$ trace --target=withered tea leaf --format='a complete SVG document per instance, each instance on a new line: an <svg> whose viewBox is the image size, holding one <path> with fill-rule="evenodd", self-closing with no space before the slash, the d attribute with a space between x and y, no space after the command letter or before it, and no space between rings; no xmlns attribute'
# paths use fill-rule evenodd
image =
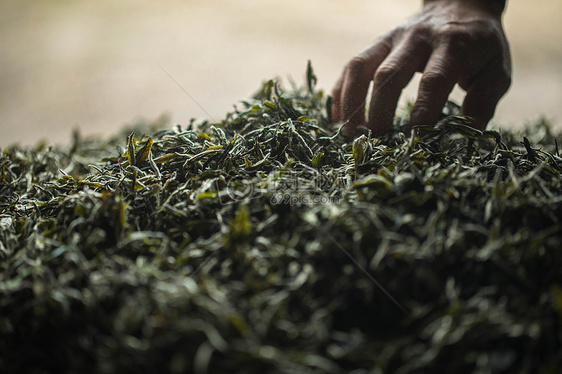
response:
<svg viewBox="0 0 562 374"><path fill-rule="evenodd" d="M454 103L447 104L437 125L422 128L422 136L409 136L407 117L397 118L394 130L382 137L362 136L349 143L330 119L330 97L316 87L317 79L309 63L304 85L286 90L275 80L266 81L253 97L242 102L219 123L195 120L169 129L159 119L154 127L140 124L108 139L74 137L71 147L8 147L0 153L0 372L161 373L322 373L519 372L556 373L562 368L562 253L562 166L556 134L546 120L519 131L509 129L477 131Z"/></svg>

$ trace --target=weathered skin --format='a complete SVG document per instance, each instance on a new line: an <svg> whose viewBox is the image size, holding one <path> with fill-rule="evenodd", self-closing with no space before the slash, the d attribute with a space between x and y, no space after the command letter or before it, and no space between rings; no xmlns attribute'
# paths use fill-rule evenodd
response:
<svg viewBox="0 0 562 374"><path fill-rule="evenodd" d="M398 100L403 89L417 72L423 73L417 98L411 116L411 126L435 124L450 93L457 83L466 93L462 109L463 114L474 117L473 127L483 130L493 116L498 102L509 89L511 82L511 60L509 46L501 20L504 5L500 2L487 0L426 0L421 11L380 38L351 60L345 68L333 91L332 115L335 120L345 122L344 133L350 137L358 136L358 126L366 126L376 135L383 134L391 128ZM371 98L366 97L372 80L373 88ZM369 100L369 111L365 117L365 100Z"/></svg>

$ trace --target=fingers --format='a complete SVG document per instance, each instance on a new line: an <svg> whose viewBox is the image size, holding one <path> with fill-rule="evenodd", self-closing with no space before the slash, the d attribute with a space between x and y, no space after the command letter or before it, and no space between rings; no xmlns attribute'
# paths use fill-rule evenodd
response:
<svg viewBox="0 0 562 374"><path fill-rule="evenodd" d="M355 135L357 127L365 125L365 102L371 80L378 67L388 54L391 48L390 43L385 39L381 39L349 62L342 76L336 85L333 91L333 97L332 114L335 121L344 121L346 124L343 130L344 134L351 137Z"/></svg>
<svg viewBox="0 0 562 374"><path fill-rule="evenodd" d="M416 72L421 70L427 61L429 50L428 46L423 43L414 43L410 40L406 40L393 51L378 68L374 76L373 92L369 110L369 118L368 122L369 126L375 135L382 135L392 128L394 116L399 98L403 89L408 83Z"/></svg>
<svg viewBox="0 0 562 374"><path fill-rule="evenodd" d="M344 129L344 133L348 135L354 135L355 129L359 126L365 125L365 100L368 90L372 74L376 68L376 64L381 62L366 59L359 57L355 57L348 65L345 76L343 85L341 106L343 121L347 123Z"/></svg>
<svg viewBox="0 0 562 374"><path fill-rule="evenodd" d="M472 126L480 130L484 130L494 114L497 105L502 96L508 91L511 84L511 78L508 72L498 64L484 70L476 76L468 88L462 107L462 113L475 119Z"/></svg>
<svg viewBox="0 0 562 374"><path fill-rule="evenodd" d="M434 51L427 64L422 76L419 88L418 95L411 114L410 127L421 125L432 125L436 123L449 96L460 76L464 63L456 59L446 46L444 46Z"/></svg>
<svg viewBox="0 0 562 374"><path fill-rule="evenodd" d="M412 111L410 125L433 125L437 122L451 92L457 82L467 92L462 109L463 113L476 119L473 126L482 129L493 116L497 103L510 87L511 68L508 45L500 23L495 19L490 19L484 14L477 13L476 20L462 21L465 9L460 2L454 2L450 10L454 13L440 12L438 8L428 8L401 26L396 28L350 62L333 90L332 118L344 122L343 134L349 137L357 135L359 126L367 125L375 136L382 135L392 128L397 104L403 89L417 71L423 71L417 99ZM370 105L367 119L365 119L365 104L368 100ZM373 84L372 98L367 98L371 80ZM433 18L431 12L437 12Z"/></svg>
<svg viewBox="0 0 562 374"><path fill-rule="evenodd" d="M332 120L335 122L341 122L343 119L341 107L341 94L342 92L344 75L342 75L336 83L332 92L332 105L331 109L332 113Z"/></svg>

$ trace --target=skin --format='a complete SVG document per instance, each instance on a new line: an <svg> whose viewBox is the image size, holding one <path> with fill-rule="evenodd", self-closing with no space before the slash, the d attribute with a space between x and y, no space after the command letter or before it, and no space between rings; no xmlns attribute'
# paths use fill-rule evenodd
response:
<svg viewBox="0 0 562 374"><path fill-rule="evenodd" d="M336 121L344 122L343 133L352 139L360 133L358 128L363 125L373 131L373 135L381 135L387 132L392 126L398 100L403 89L417 72L422 73L418 94L411 116L410 127L421 125L435 125L452 89L457 83L466 93L462 107L462 113L473 118L472 127L483 130L493 116L499 100L509 89L511 82L511 60L508 42L502 26L502 5L491 0L426 0L421 11L374 42L347 64L333 91L332 117ZM367 94L372 80L373 89L370 99ZM369 111L365 114L365 105L368 101Z"/></svg>

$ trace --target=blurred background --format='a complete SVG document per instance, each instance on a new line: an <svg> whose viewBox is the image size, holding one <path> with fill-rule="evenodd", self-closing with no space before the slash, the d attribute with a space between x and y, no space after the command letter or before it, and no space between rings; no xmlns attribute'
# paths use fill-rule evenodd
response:
<svg viewBox="0 0 562 374"><path fill-rule="evenodd" d="M54 0L48 1L0 0L0 148L15 143L31 146L41 140L59 144L69 143L73 128L78 128L83 135L113 133L121 126L137 120L153 120L167 113L171 123L186 124L192 117L222 119L235 103L253 93L262 81L277 76L285 79L291 75L299 84L303 80L307 59L311 60L319 79L319 86L329 92L347 61L376 38L418 10L422 0L235 0L167 0L158 2L143 0ZM562 22L562 0L508 0L505 27L511 44L514 61L514 82L510 91L500 104L494 121L502 127L517 126L536 120L543 115L560 128L562 120ZM403 100L415 98L416 84L414 80L403 95ZM174 80L200 104L204 111L177 86ZM462 91L457 90L452 97L462 99Z"/></svg>

